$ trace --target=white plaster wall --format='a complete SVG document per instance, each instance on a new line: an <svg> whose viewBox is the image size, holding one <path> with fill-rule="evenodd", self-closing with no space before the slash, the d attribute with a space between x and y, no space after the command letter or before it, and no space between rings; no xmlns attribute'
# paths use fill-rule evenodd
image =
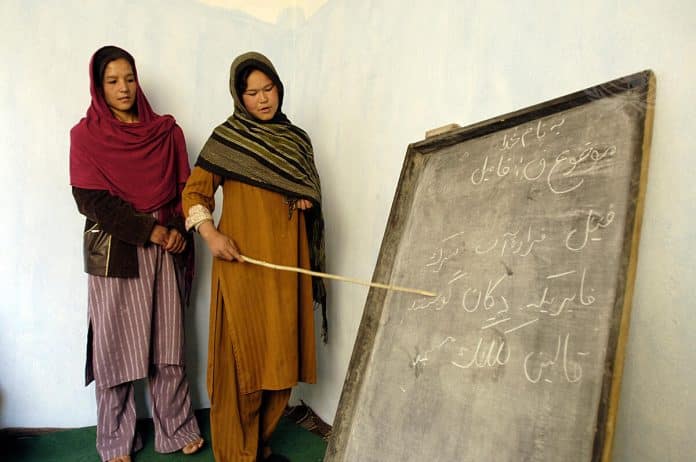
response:
<svg viewBox="0 0 696 462"><path fill-rule="evenodd" d="M0 229L0 291L0 426L73 426L94 424L93 390L82 388L86 310L85 279L81 271L80 236L82 221L76 213L67 184L68 129L83 115L88 103L87 60L98 45L118 43L135 54L144 87L156 111L173 113L185 130L192 162L211 128L230 113L231 105L226 86L228 64L235 55L250 48L265 52L275 61L287 88L285 112L312 135L324 188L330 272L371 278L407 144L422 139L425 130L451 122L466 125L650 67L656 72L658 85L653 145L633 311L614 452L616 461L688 461L696 458L696 447L690 431L696 421L696 374L691 371L696 360L696 283L696 190L692 178L696 170L696 158L688 154L695 142L694 84L696 45L696 7L691 1L581 2L522 2L329 0L324 4L274 1L280 20L228 1L227 8L185 0L166 1L52 2L5 0L0 6L0 148L3 154L0 184L3 225ZM303 399L327 421L332 421L367 293L363 287L330 284L330 344L319 348L320 384L299 387L294 399ZM207 332L209 258L200 245L198 282L189 322L189 365L196 407L208 406L204 384Z"/></svg>

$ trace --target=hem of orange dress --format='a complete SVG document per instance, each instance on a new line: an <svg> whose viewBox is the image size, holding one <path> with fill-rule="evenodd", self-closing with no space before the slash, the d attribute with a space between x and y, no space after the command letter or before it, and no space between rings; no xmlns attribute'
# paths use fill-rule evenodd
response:
<svg viewBox="0 0 696 462"><path fill-rule="evenodd" d="M240 394L250 394L255 393L261 391L280 391L293 388L301 383L310 384L316 384L317 382L316 378L312 379L303 379L297 380L286 385L260 385L259 387L243 388L245 389L240 388Z"/></svg>

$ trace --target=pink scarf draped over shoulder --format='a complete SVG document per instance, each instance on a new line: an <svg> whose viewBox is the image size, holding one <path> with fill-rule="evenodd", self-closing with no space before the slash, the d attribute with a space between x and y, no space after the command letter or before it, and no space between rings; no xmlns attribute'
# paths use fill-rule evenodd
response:
<svg viewBox="0 0 696 462"><path fill-rule="evenodd" d="M99 78L93 74L93 56L89 66L91 102L85 117L70 131L70 184L82 189L105 190L131 204L138 212L153 212L177 198L190 173L188 158L183 132L171 115L157 115L152 109L138 82L136 96L136 104L139 120L135 123L121 122L112 114L99 88L101 83L94 80ZM180 212L180 204L178 200L173 208ZM134 66L133 71L137 82L137 72Z"/></svg>

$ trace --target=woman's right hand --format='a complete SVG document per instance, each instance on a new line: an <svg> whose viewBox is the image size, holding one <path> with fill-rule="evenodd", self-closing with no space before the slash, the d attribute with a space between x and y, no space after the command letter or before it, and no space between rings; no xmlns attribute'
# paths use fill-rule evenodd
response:
<svg viewBox="0 0 696 462"><path fill-rule="evenodd" d="M237 261L242 262L244 261L242 256L233 240L229 238L217 230L211 221L206 221L200 225L198 232L203 237L213 256L219 258L229 261Z"/></svg>
<svg viewBox="0 0 696 462"><path fill-rule="evenodd" d="M159 224L155 224L151 232L150 239L149 237L150 242L163 247L166 247L167 243L168 237L169 232L167 228Z"/></svg>

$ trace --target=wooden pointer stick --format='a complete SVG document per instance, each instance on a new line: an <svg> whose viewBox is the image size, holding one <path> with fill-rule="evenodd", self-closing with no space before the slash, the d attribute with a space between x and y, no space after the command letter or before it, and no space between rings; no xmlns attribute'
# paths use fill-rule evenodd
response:
<svg viewBox="0 0 696 462"><path fill-rule="evenodd" d="M355 279L342 276L308 270L302 268L279 265L259 260L254 259L244 255L241 255L245 262L246 262L265 267L285 271L289 271L301 273L324 278L337 280L367 286L380 288L389 290L413 293L425 296L434 297L437 295L431 292L417 289L402 287Z"/></svg>

